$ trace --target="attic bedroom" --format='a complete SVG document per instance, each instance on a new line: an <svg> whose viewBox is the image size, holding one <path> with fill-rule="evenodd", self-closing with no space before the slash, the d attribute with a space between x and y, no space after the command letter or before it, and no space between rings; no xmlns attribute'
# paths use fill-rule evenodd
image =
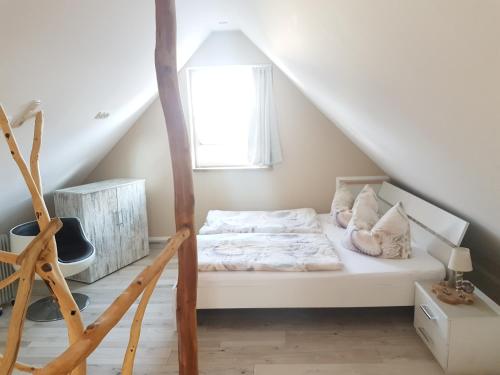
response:
<svg viewBox="0 0 500 375"><path fill-rule="evenodd" d="M252 0L58 1L0 0L0 131L0 337L0 374L180 374L184 375L429 374L500 374L500 228L498 222L500 182L500 93L500 1L485 1Z"/></svg>

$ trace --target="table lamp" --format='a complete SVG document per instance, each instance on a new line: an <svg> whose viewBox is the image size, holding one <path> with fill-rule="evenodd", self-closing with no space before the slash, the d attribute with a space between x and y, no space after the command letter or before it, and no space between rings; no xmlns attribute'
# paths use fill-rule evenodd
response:
<svg viewBox="0 0 500 375"><path fill-rule="evenodd" d="M473 269L470 254L470 249L462 247L458 247L453 249L448 265L448 268L455 271L455 284L456 290L459 295L462 293L463 273L472 271Z"/></svg>

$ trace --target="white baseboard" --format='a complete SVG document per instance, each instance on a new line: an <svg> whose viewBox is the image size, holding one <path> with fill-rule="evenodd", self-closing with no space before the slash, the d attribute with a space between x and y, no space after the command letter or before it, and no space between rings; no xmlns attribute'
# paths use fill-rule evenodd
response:
<svg viewBox="0 0 500 375"><path fill-rule="evenodd" d="M150 236L149 239L149 243L162 243L167 242L170 238L170 236Z"/></svg>

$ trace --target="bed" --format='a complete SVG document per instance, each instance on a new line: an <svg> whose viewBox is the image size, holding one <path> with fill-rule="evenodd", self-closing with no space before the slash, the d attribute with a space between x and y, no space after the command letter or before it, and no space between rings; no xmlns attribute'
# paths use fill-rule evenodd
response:
<svg viewBox="0 0 500 375"><path fill-rule="evenodd" d="M287 272L263 271L242 271L198 272L197 309L246 308L300 308L345 307L408 306L414 305L414 285L415 281L442 280L448 275L447 264L452 248L460 245L468 225L465 221L389 183L385 177L353 178L338 178L337 184L344 183L354 192L359 191L367 182L378 192L379 202L383 212L398 202L402 201L411 221L413 257L407 260L398 260L375 258L353 252L344 248L340 242L344 230L333 223L332 217L328 214L318 215L322 231L334 245L343 267L333 271ZM198 239L203 241L203 235Z"/></svg>

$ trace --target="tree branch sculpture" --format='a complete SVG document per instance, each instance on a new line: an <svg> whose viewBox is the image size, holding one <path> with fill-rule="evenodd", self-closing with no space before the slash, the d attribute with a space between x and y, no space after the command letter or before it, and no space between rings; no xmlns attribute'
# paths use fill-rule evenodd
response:
<svg viewBox="0 0 500 375"><path fill-rule="evenodd" d="M0 282L0 289L18 281L19 285L11 319L9 325L6 349L4 355L0 357L0 375L10 375L14 370L41 375L58 375L63 374L86 375L86 359L98 346L103 339L122 318L136 300L142 295L132 323L129 340L122 367L122 374L132 374L143 318L150 298L161 275L171 258L179 251L179 273L177 303L177 320L179 340L179 374L184 375L198 375L196 320L197 263L196 240L194 229L194 201L189 144L178 89L175 44L175 8L173 0L156 0L157 43L155 57L160 97L164 110L169 138L174 179L176 227L177 231L151 265L143 270L102 314L99 318L85 328L78 308L59 268L55 235L62 225L61 220L50 218L42 193L42 184L39 167L39 155L42 143L43 123L43 114L38 108L23 116L20 125L34 115L35 123L29 166L25 162L4 109L0 104L0 128L3 133L10 151L31 195L34 213L41 232L19 255L0 250L0 261L19 266L19 270ZM44 280L58 304L68 329L69 347L55 359L40 367L18 362L22 333L35 275Z"/></svg>

